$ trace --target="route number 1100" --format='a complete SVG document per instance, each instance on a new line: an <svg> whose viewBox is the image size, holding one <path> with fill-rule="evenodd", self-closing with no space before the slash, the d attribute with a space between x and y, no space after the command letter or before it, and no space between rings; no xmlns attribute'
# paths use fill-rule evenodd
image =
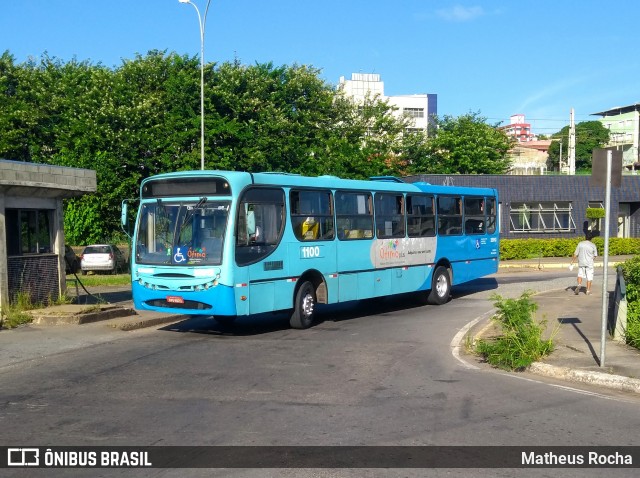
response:
<svg viewBox="0 0 640 478"><path fill-rule="evenodd" d="M318 246L303 246L305 247L301 247L301 258L317 258L322 257L321 254L321 248Z"/></svg>

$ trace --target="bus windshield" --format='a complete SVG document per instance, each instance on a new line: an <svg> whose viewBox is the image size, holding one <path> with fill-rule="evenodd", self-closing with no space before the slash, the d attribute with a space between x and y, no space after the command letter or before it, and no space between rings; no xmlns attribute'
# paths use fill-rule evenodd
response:
<svg viewBox="0 0 640 478"><path fill-rule="evenodd" d="M142 204L139 219L136 247L136 261L141 264L157 264L183 266L200 265L220 265L222 260L222 253L230 203L226 201L207 202L206 197L197 202L155 201Z"/></svg>

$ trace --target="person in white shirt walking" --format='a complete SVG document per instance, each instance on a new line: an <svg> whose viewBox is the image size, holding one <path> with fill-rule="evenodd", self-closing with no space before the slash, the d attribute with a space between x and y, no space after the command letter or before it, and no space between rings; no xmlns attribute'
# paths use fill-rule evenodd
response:
<svg viewBox="0 0 640 478"><path fill-rule="evenodd" d="M597 257L597 247L591 242L592 236L591 231L587 231L585 235L585 239L578 244L572 258L571 265L573 265L577 259L578 265L577 286L574 291L574 295L578 295L581 288L583 279L586 279L586 295L590 295L594 272L594 257Z"/></svg>

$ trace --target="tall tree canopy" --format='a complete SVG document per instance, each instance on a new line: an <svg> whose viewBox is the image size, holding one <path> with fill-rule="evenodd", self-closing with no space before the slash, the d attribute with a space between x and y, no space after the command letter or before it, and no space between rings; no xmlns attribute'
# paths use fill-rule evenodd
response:
<svg viewBox="0 0 640 478"><path fill-rule="evenodd" d="M19 65L8 51L0 56L0 158L93 169L97 171L98 193L65 201L65 228L69 242L77 244L107 240L118 234L121 200L137 197L142 178L163 172L200 169L200 64L198 58L153 50L112 68L75 60L64 62L46 55ZM205 66L205 168L256 171L284 171L309 175L331 174L349 178L365 178L375 175L402 175L410 172L483 173L502 171L503 137L475 114L455 119L445 116L433 140L421 132L407 134L411 119L393 115L393 107L375 97L356 104L320 78L320 70L305 65L277 66L269 63L246 66L237 61Z"/></svg>
<svg viewBox="0 0 640 478"><path fill-rule="evenodd" d="M506 156L514 141L501 130L497 130L496 125L486 124L486 118L481 117L478 113L469 113L459 117L445 116L441 119L436 119L437 128L434 135L426 144L426 155L413 161L410 167L411 173L480 174L502 174L508 171L510 163Z"/></svg>

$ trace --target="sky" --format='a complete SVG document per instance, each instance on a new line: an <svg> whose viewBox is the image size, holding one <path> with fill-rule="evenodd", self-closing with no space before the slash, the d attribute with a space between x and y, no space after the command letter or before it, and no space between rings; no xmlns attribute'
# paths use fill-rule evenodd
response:
<svg viewBox="0 0 640 478"><path fill-rule="evenodd" d="M377 73L384 83L385 95L438 94L438 115L460 116L474 111L492 123L508 124L510 115L524 114L535 134L552 134L569 124L570 110L574 107L576 123L599 118L591 114L640 102L640 58L637 54L637 20L640 16L640 3L635 0L604 1L542 0L517 2L502 0L320 0L211 0L205 26L205 63L239 60L242 64L307 65L320 69L322 79L335 87L342 75L349 80L352 73ZM0 53L7 51L20 63L47 55L66 62L75 59L114 68L153 49L199 57L201 44L198 16L193 6L172 0L0 0ZM192 0L203 16L207 0Z"/></svg>

